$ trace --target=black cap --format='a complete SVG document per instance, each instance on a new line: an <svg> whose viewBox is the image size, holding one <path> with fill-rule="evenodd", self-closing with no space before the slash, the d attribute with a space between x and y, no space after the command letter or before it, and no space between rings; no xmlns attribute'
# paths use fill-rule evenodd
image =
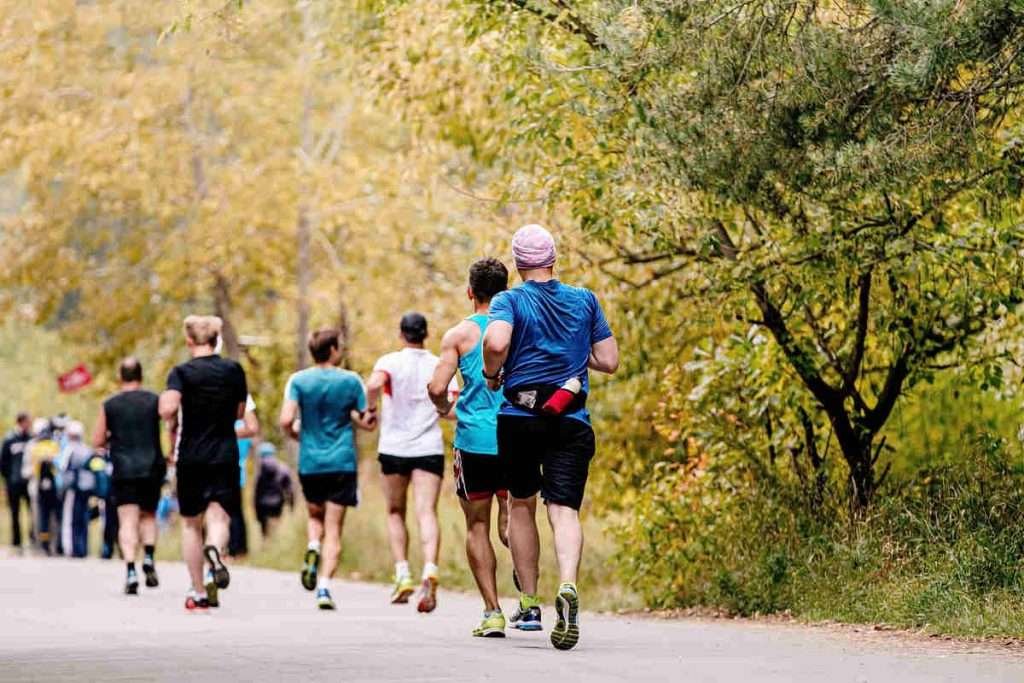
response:
<svg viewBox="0 0 1024 683"><path fill-rule="evenodd" d="M420 343L424 341L427 336L428 331L427 320L422 314L415 312L405 313L400 322L400 330L404 338L411 343Z"/></svg>

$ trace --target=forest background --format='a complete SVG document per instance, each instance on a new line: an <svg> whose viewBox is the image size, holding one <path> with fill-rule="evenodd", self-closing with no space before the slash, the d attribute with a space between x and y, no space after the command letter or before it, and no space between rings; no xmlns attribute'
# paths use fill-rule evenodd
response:
<svg viewBox="0 0 1024 683"><path fill-rule="evenodd" d="M0 414L69 412L90 422L123 354L139 354L153 388L184 355L179 321L189 312L214 312L226 319L225 351L245 364L267 439L283 444L274 424L286 377L308 362L303 341L309 329L338 324L346 332L347 365L365 375L377 357L397 346L397 318L412 308L428 316L434 337L469 312L464 292L467 266L482 255L509 259L509 236L523 222L544 222L559 236L561 278L596 290L624 350L620 374L596 382L593 403L600 443L585 511L590 542L585 581L597 607L705 608L732 614L788 613L804 619L876 622L962 635L1024 635L1024 530L1019 398L1022 246L1024 8L1018 0L956 2L618 2L410 0L406 2L155 2L43 0L29 4L0 1L0 127ZM300 514L277 540L256 544L249 562L290 568L302 545ZM444 508L445 574L464 587L457 509L448 490ZM371 495L346 537L353 549L383 543L379 501ZM58 396L54 377L80 361L94 369L98 381L77 395ZM386 579L387 564L353 550L345 568L361 578ZM373 487L373 437L362 443L364 488Z"/></svg>

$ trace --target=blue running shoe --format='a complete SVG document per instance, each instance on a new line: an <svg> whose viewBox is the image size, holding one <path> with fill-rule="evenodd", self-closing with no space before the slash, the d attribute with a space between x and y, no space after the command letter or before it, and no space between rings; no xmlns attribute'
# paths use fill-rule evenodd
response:
<svg viewBox="0 0 1024 683"><path fill-rule="evenodd" d="M511 627L521 631L539 631L543 630L541 618L541 610L539 598L521 593L519 604L516 611L510 619Z"/></svg>
<svg viewBox="0 0 1024 683"><path fill-rule="evenodd" d="M335 610L336 606L327 588L321 588L317 590L316 599L318 608L322 610Z"/></svg>

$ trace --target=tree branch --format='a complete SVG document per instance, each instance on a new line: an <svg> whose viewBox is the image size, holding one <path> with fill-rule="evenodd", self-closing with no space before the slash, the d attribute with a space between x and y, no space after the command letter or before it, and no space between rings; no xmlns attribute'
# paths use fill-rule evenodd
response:
<svg viewBox="0 0 1024 683"><path fill-rule="evenodd" d="M599 50L607 50L607 46L587 24L562 0L553 0L554 6L562 8L562 12L557 13L538 8L529 0L505 0L520 10L526 11L559 28L580 37L592 48Z"/></svg>
<svg viewBox="0 0 1024 683"><path fill-rule="evenodd" d="M857 328L853 352L849 366L844 375L844 380L842 391L847 394L855 390L856 381L860 374L864 358L869 321L870 301L870 296L872 280L872 273L870 269L859 277L859 305L857 323Z"/></svg>

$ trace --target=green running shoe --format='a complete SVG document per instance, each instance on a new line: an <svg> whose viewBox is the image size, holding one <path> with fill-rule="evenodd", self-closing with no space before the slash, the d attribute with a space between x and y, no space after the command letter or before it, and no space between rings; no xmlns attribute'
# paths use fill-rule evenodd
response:
<svg viewBox="0 0 1024 683"><path fill-rule="evenodd" d="M304 565L301 571L301 584L306 590L311 591L315 590L317 583L320 558L320 552L311 548L305 552L303 561Z"/></svg>
<svg viewBox="0 0 1024 683"><path fill-rule="evenodd" d="M204 586L207 596L207 606L213 608L217 608L220 606L219 601L219 589L212 570L207 569L204 580Z"/></svg>
<svg viewBox="0 0 1024 683"><path fill-rule="evenodd" d="M578 619L579 603L578 593L575 585L571 583L564 583L560 586L555 603L557 620L550 637L552 644L557 650L571 650L578 643L580 632Z"/></svg>
<svg viewBox="0 0 1024 683"><path fill-rule="evenodd" d="M484 612L484 617L479 626L473 630L473 637L496 638L505 638L505 631L506 621L504 616L500 609Z"/></svg>
<svg viewBox="0 0 1024 683"><path fill-rule="evenodd" d="M396 577L390 600L392 604L407 604L411 595L416 591L416 586L411 577L407 575L408 576Z"/></svg>

